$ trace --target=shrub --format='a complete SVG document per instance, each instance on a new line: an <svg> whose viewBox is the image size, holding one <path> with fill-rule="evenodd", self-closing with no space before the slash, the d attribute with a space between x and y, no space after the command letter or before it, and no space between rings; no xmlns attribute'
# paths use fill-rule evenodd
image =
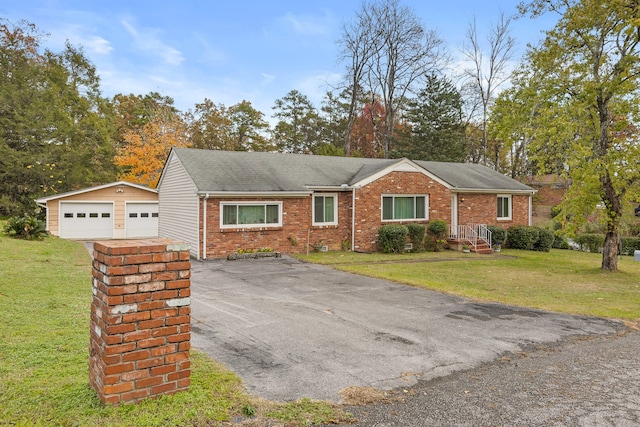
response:
<svg viewBox="0 0 640 427"><path fill-rule="evenodd" d="M584 233L586 234L581 234L576 237L575 241L579 245L581 250L590 252L595 253L600 252L603 246L604 240L604 235L598 234Z"/></svg>
<svg viewBox="0 0 640 427"><path fill-rule="evenodd" d="M487 227L492 234L492 245L496 245L497 244L501 245L505 243L507 237L507 233L506 229L502 228L503 227L489 225Z"/></svg>
<svg viewBox="0 0 640 427"><path fill-rule="evenodd" d="M381 251L385 253L399 253L403 252L407 240L408 230L406 226L398 224L388 224L381 226L378 230L378 244Z"/></svg>
<svg viewBox="0 0 640 427"><path fill-rule="evenodd" d="M428 223L427 228L430 234L437 239L441 239L445 237L447 232L447 223L443 220L433 220Z"/></svg>
<svg viewBox="0 0 640 427"><path fill-rule="evenodd" d="M621 255L628 255L633 256L635 250L640 250L640 238L636 237L623 237L621 240L622 245L621 251Z"/></svg>
<svg viewBox="0 0 640 427"><path fill-rule="evenodd" d="M430 236L432 241L429 247L431 251L438 252L445 246L447 242L446 239L448 227L446 221L437 219L430 221L427 227Z"/></svg>
<svg viewBox="0 0 640 427"><path fill-rule="evenodd" d="M555 237L553 231L540 227L536 227L538 232L538 238L534 244L533 249L537 251L549 252L554 243Z"/></svg>
<svg viewBox="0 0 640 427"><path fill-rule="evenodd" d="M34 217L25 214L24 216L20 217L16 216L9 219L4 229L5 233L10 236L16 238L28 240L41 240L49 234L46 230L46 226L44 222Z"/></svg>
<svg viewBox="0 0 640 427"><path fill-rule="evenodd" d="M413 251L417 252L422 250L424 246L424 242L425 238L426 228L424 224L408 224L407 226L409 239L413 246Z"/></svg>
<svg viewBox="0 0 640 427"><path fill-rule="evenodd" d="M533 249L535 244L539 237L539 230L534 227L516 225L509 228L507 232L507 246L514 249L531 250Z"/></svg>
<svg viewBox="0 0 640 427"><path fill-rule="evenodd" d="M570 246L566 238L559 233L557 232L556 231L554 241L552 247L556 249L570 249Z"/></svg>

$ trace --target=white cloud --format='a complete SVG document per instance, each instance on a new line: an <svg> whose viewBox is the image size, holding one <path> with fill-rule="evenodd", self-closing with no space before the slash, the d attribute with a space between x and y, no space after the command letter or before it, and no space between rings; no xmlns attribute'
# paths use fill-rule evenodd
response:
<svg viewBox="0 0 640 427"><path fill-rule="evenodd" d="M262 81L261 80L261 85L268 85L274 81L276 80L276 76L271 74L265 73L261 73Z"/></svg>
<svg viewBox="0 0 640 427"><path fill-rule="evenodd" d="M296 15L291 12L287 12L286 14L278 18L276 21L279 25L287 29L291 29L295 34L305 36L326 36L331 34L332 23L331 17L328 15L321 16L301 15Z"/></svg>
<svg viewBox="0 0 640 427"><path fill-rule="evenodd" d="M81 44L91 51L97 54L104 55L108 55L113 49L109 41L99 36L92 36L81 41Z"/></svg>
<svg viewBox="0 0 640 427"><path fill-rule="evenodd" d="M121 23L127 32L132 36L135 48L148 54L160 57L166 63L170 65L180 65L185 59L180 51L164 43L160 37L160 31L152 28L146 28L138 29L128 19L122 19Z"/></svg>

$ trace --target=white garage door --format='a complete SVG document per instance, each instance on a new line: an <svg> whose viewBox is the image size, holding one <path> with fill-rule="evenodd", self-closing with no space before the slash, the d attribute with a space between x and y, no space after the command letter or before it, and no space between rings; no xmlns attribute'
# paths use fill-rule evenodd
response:
<svg viewBox="0 0 640 427"><path fill-rule="evenodd" d="M60 202L59 236L63 238L88 239L109 239L113 237L113 203L104 203L86 202L80 203Z"/></svg>
<svg viewBox="0 0 640 427"><path fill-rule="evenodd" d="M126 238L151 237L158 237L158 203L126 203L126 210L125 218L126 222Z"/></svg>

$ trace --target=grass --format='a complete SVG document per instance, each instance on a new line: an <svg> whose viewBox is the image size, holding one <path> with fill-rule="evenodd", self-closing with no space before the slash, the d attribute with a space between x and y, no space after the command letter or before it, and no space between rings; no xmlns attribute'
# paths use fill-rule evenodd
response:
<svg viewBox="0 0 640 427"><path fill-rule="evenodd" d="M0 232L0 363L0 425L41 426L221 426L238 419L247 419L257 425L307 426L309 422L326 423L332 420L349 421L350 416L334 405L305 399L288 403L269 402L247 394L237 376L195 349L191 354L192 365L191 386L189 391L131 405L104 407L88 384L89 315L91 298L91 260L83 244L50 237L42 241L25 241L10 239Z"/></svg>
<svg viewBox="0 0 640 427"><path fill-rule="evenodd" d="M345 252L314 253L299 259L328 265L341 270L378 278L382 278L483 301L490 301L573 314L612 318L636 321L640 320L640 263L634 262L632 257L620 257L618 263L619 271L614 273L606 272L600 269L601 255L567 250L553 250L549 253L503 249L500 254L491 255L465 254L455 251L394 255L349 253Z"/></svg>

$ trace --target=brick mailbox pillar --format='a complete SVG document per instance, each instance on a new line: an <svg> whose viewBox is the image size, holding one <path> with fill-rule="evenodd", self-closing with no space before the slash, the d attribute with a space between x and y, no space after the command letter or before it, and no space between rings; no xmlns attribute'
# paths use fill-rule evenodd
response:
<svg viewBox="0 0 640 427"><path fill-rule="evenodd" d="M107 404L132 403L147 398L189 389L190 382L190 260L189 245L171 240L159 238L153 239L105 241L94 243L93 280L90 331L90 346L89 369L90 384L102 402Z"/></svg>

